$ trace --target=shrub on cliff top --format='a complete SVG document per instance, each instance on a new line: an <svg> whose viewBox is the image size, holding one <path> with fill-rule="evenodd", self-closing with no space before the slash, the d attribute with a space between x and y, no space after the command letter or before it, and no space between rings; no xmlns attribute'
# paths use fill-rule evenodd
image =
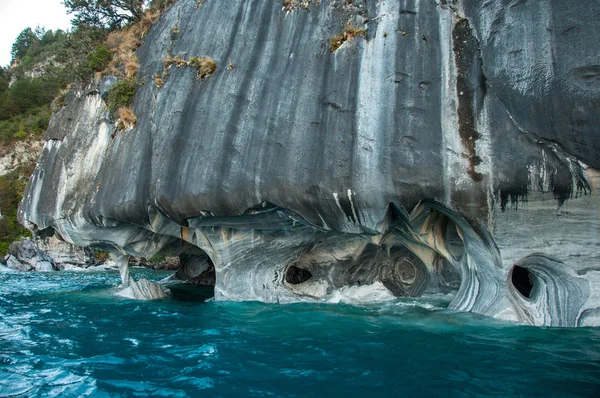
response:
<svg viewBox="0 0 600 398"><path fill-rule="evenodd" d="M74 26L84 25L95 26L104 28L115 29L121 27L126 24L136 23L143 17L144 11L150 1L146 0L63 0L63 4L69 14L74 14L74 18L72 22Z"/></svg>

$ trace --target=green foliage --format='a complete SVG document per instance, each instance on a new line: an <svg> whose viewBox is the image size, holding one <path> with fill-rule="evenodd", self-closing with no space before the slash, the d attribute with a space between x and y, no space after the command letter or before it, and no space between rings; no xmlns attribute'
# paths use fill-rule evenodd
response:
<svg viewBox="0 0 600 398"><path fill-rule="evenodd" d="M51 113L50 105L56 96L70 83L87 82L93 71L87 56L92 52L96 56L90 56L94 68L99 67L106 55L105 49L98 49L106 38L106 30L82 26L69 33L59 30L53 31L40 28L24 30L13 46L15 56L21 62L14 62L10 70L0 67L0 145L7 145L22 136L22 132L39 136L47 127ZM42 77L25 77L26 73L33 71ZM7 83L12 79L16 79L10 88Z"/></svg>
<svg viewBox="0 0 600 398"><path fill-rule="evenodd" d="M128 106L132 101L136 94L138 82L133 78L122 80L113 85L108 92L107 104L111 117L116 117L119 108Z"/></svg>
<svg viewBox="0 0 600 398"><path fill-rule="evenodd" d="M17 132L12 136L17 139L24 139L26 138L28 134L24 131L22 130Z"/></svg>
<svg viewBox="0 0 600 398"><path fill-rule="evenodd" d="M122 27L122 26L140 21L146 7L150 1L148 0L62 0L69 14L75 14L72 23L75 27L83 25L105 28L112 30Z"/></svg>
<svg viewBox="0 0 600 398"><path fill-rule="evenodd" d="M86 55L89 68L95 72L99 72L105 69L110 61L112 60L113 56L109 49L103 45L97 47L91 52Z"/></svg>
<svg viewBox="0 0 600 398"><path fill-rule="evenodd" d="M35 33L32 29L29 27L20 32L12 46L11 53L12 59L11 64L17 58L21 59L26 55L28 51L39 39Z"/></svg>
<svg viewBox="0 0 600 398"><path fill-rule="evenodd" d="M109 253L96 248L93 251L97 262L102 262L106 261L109 257L110 254Z"/></svg>
<svg viewBox="0 0 600 398"><path fill-rule="evenodd" d="M14 101L18 107L20 113L25 113L31 109L51 103L60 90L61 86L60 82L50 77L42 77L38 78L25 78L19 79L9 88Z"/></svg>
<svg viewBox="0 0 600 398"><path fill-rule="evenodd" d="M165 262L167 257L155 254L148 260L149 263L154 264L161 264Z"/></svg>
<svg viewBox="0 0 600 398"><path fill-rule="evenodd" d="M44 105L44 106L32 109L24 114L19 114L7 120L0 121L0 145L8 145L15 139L15 135L20 131L24 131L28 133L32 133L38 137L43 134L48 125L51 114L51 110L50 105Z"/></svg>
<svg viewBox="0 0 600 398"><path fill-rule="evenodd" d="M17 209L23 195L27 181L25 175L31 174L32 168L23 168L4 175L0 177L0 210L2 214L2 219L0 219L0 255L4 255L8 250L10 243L23 236L29 236L28 231L17 222Z"/></svg>
<svg viewBox="0 0 600 398"><path fill-rule="evenodd" d="M60 67L54 68L48 72L57 78L64 85L75 82L87 82L90 76L94 71L89 65L88 55L96 50L106 39L107 33L104 29L86 26L79 26L59 43L55 53L55 61Z"/></svg>
<svg viewBox="0 0 600 398"><path fill-rule="evenodd" d="M4 68L0 67L0 96L7 91L9 87L8 82L7 73Z"/></svg>
<svg viewBox="0 0 600 398"><path fill-rule="evenodd" d="M5 91L0 97L0 120L7 120L19 114L19 108L15 101L14 101L12 93L9 91Z"/></svg>

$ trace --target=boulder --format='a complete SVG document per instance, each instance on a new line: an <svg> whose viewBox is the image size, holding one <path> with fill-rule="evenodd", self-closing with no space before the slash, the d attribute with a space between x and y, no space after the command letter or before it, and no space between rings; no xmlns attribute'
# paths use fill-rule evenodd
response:
<svg viewBox="0 0 600 398"><path fill-rule="evenodd" d="M8 254L5 256L4 261L9 268L18 271L32 271L49 272L53 271L55 267L53 259L44 252L45 251L40 250L30 238L22 238L17 241L10 244Z"/></svg>

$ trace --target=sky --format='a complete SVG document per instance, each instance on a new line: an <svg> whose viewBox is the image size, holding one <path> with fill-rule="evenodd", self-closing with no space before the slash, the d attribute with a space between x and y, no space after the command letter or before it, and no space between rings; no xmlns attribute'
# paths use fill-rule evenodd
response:
<svg viewBox="0 0 600 398"><path fill-rule="evenodd" d="M59 0L0 0L0 66L8 66L11 59L10 51L13 43L20 32L30 26L33 30L38 25L44 27L48 30L52 30L61 29L66 30L70 28L70 22L71 16L67 15L66 10Z"/></svg>

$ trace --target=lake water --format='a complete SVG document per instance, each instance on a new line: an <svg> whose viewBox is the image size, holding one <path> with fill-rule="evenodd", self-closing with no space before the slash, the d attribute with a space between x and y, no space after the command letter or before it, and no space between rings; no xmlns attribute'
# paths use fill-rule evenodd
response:
<svg viewBox="0 0 600 398"><path fill-rule="evenodd" d="M112 296L109 291L120 283L117 272L89 273L58 272L54 273L0 273L0 396L97 396L240 397L285 396L340 396L344 397L417 396L600 396L600 328L560 329L524 327L446 310L444 300L421 300L403 299L390 303L358 307L339 304L293 304L283 305L205 301L212 293L206 289L179 289L168 299L151 302L137 302ZM158 281L167 273L134 268L134 278L145 276Z"/></svg>

